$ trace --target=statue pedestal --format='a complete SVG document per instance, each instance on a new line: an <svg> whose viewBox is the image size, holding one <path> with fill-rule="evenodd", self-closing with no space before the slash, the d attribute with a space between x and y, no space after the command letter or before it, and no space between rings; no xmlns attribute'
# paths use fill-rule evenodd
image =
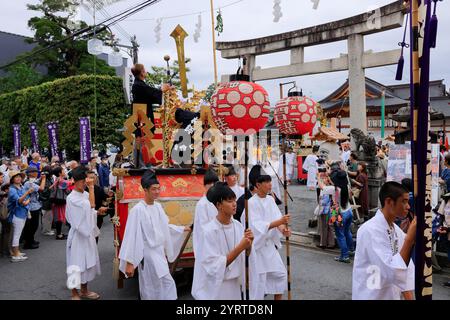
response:
<svg viewBox="0 0 450 320"><path fill-rule="evenodd" d="M368 193L369 205L369 209L379 208L379 191L381 187L385 182L385 178L383 172L383 170L379 164L378 158L374 160L368 161L366 160L367 165L368 177L369 195Z"/></svg>

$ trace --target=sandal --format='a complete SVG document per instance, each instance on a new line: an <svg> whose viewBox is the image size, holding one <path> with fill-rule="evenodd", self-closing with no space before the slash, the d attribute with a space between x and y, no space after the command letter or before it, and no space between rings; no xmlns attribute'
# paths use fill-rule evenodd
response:
<svg viewBox="0 0 450 320"><path fill-rule="evenodd" d="M80 297L83 298L91 300L98 300L100 297L100 295L94 292L88 292L87 294L83 293L80 293Z"/></svg>
<svg viewBox="0 0 450 320"><path fill-rule="evenodd" d="M73 296L72 295L71 300L81 300L80 296Z"/></svg>

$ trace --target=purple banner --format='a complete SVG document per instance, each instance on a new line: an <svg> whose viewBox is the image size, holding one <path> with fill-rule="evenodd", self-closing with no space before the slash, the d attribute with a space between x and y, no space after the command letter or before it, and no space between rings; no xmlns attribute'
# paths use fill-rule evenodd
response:
<svg viewBox="0 0 450 320"><path fill-rule="evenodd" d="M54 156L58 156L60 159L60 161L63 161L61 153L59 150L58 146L59 142L58 123L56 122L50 122L46 124L48 132L49 141L52 158Z"/></svg>
<svg viewBox="0 0 450 320"><path fill-rule="evenodd" d="M14 149L14 155L17 157L21 155L21 150L20 131L20 125L18 124L14 124L13 127L13 131Z"/></svg>
<svg viewBox="0 0 450 320"><path fill-rule="evenodd" d="M32 144L33 152L40 152L39 143L38 132L36 123L30 123L29 126L31 136L31 140Z"/></svg>
<svg viewBox="0 0 450 320"><path fill-rule="evenodd" d="M80 121L80 163L82 164L86 164L88 163L91 156L92 151L91 144L91 133L90 118L88 117L83 117L79 119Z"/></svg>

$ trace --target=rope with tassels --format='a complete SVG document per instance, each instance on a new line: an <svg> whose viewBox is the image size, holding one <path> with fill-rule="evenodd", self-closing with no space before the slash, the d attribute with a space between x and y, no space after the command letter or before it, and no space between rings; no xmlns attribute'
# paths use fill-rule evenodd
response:
<svg viewBox="0 0 450 320"><path fill-rule="evenodd" d="M120 227L120 217L116 215L110 219L111 222L114 226L115 230ZM113 242L115 247L119 247L120 245L119 240L115 237L115 238Z"/></svg>
<svg viewBox="0 0 450 320"><path fill-rule="evenodd" d="M435 3L434 4L433 14L430 21L430 43L431 43L430 47L432 48L436 48L437 36L438 23L438 19L436 13L437 9L437 5L438 1L444 1L442 0L431 0Z"/></svg>
<svg viewBox="0 0 450 320"><path fill-rule="evenodd" d="M400 81L402 80L404 64L404 50L405 48L409 48L409 44L406 43L406 36L408 28L408 26L409 14L406 14L406 20L404 32L403 37L403 41L398 43L398 45L402 47L401 51L401 55L399 59L397 69L396 76L395 80Z"/></svg>

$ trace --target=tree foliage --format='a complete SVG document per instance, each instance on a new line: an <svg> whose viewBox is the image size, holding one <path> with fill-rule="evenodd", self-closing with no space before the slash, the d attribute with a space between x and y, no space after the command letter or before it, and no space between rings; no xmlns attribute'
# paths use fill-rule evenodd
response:
<svg viewBox="0 0 450 320"><path fill-rule="evenodd" d="M169 77L167 74L167 68L154 66L151 66L151 70L148 74L146 79L148 84L157 87L162 83L168 83ZM181 90L181 83L179 75L179 65L178 60L175 60L173 65L170 67L171 75L174 75L172 79L172 84L179 90ZM185 63L187 64L192 60L189 58L187 58ZM190 68L186 67L186 73L190 72ZM187 90L190 92L193 90Z"/></svg>
<svg viewBox="0 0 450 320"><path fill-rule="evenodd" d="M0 79L0 94L11 92L39 84L42 80L42 75L41 75L31 67L24 63L12 65L8 70L8 74L4 77Z"/></svg>
<svg viewBox="0 0 450 320"><path fill-rule="evenodd" d="M37 44L32 53L46 47L54 45L79 30L87 27L86 21L76 21L76 14L82 0L40 0L38 4L27 4L28 9L40 13L40 16L33 17L28 21L28 25L34 33L34 37L28 41ZM109 75L113 74L114 69L108 66L106 62L90 55L87 51L87 44L88 36L84 35L64 42L50 49L31 58L31 62L35 65L45 65L48 69L48 77L51 79L62 78L80 74L94 74L93 64L95 58L96 60L96 73ZM97 37L108 42L113 43L113 36L107 31L102 31ZM88 67L89 62L92 62L92 67Z"/></svg>
<svg viewBox="0 0 450 320"><path fill-rule="evenodd" d="M21 140L23 146L31 146L31 139L28 124L34 122L38 124L39 138L41 148L49 148L48 138L45 123L52 121L59 121L60 139L60 146L61 150L65 149L70 159L77 159L79 155L79 117L91 116L92 138L94 143L95 127L95 103L94 92L97 92L97 148L104 149L107 143L119 146L123 138L121 133L115 132L122 127L129 109L125 106L122 85L122 79L118 77L82 75L58 80L6 94L0 95L0 111L2 115L0 119L1 139L5 150L12 150L13 146L12 129L12 124L21 124Z"/></svg>

